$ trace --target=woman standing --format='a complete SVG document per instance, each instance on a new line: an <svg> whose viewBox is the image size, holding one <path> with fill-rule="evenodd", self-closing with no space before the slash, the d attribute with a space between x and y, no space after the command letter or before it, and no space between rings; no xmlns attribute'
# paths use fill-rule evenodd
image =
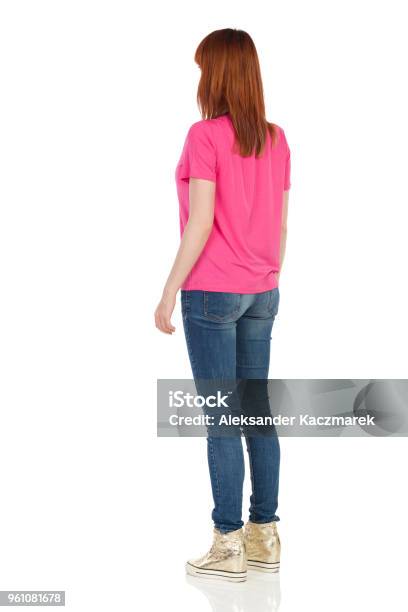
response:
<svg viewBox="0 0 408 612"><path fill-rule="evenodd" d="M201 70L197 99L203 119L193 124L188 131L176 172L176 179L180 208L181 244L155 314L156 327L168 335L176 331L171 322L177 293L180 288L184 329L194 378L198 380L268 380L271 332L279 301L278 282L286 245L286 228L290 179L290 152L283 129L266 121L260 69L256 49L250 36L241 30L223 29L211 33L202 40L195 53L195 60ZM241 581L246 579L247 568L270 572L279 571L280 543L276 527L280 453L277 435L245 436L251 471L252 490L249 519L243 531L242 502L244 463L241 435L213 435L210 431L207 438L208 460L214 503L214 540L210 551L202 557L187 563L187 572L196 576Z"/></svg>

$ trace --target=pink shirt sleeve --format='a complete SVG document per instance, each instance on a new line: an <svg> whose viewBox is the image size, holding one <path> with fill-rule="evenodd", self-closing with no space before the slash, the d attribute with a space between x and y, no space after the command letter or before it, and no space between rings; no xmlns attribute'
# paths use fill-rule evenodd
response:
<svg viewBox="0 0 408 612"><path fill-rule="evenodd" d="M205 119L192 125L188 132L183 149L181 160L180 179L188 181L190 177L216 181L216 152L215 147L211 139L210 126L205 124Z"/></svg>
<svg viewBox="0 0 408 612"><path fill-rule="evenodd" d="M284 181L284 191L286 191L290 189L291 185L291 154L290 149L287 142L285 134L283 134L286 148L285 174Z"/></svg>
<svg viewBox="0 0 408 612"><path fill-rule="evenodd" d="M286 191L290 189L291 184L291 180L290 176L291 172L291 165L290 150L286 159L285 172L284 187L284 191Z"/></svg>

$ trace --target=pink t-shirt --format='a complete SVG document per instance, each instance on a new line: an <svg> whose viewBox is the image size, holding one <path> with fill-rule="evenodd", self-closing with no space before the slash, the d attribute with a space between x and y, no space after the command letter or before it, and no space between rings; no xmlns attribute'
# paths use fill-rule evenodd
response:
<svg viewBox="0 0 408 612"><path fill-rule="evenodd" d="M189 177L200 178L216 182L214 224L208 240L200 256L183 285L182 289L242 293L259 293L275 288L277 284L276 272L280 269L280 244L283 191L290 189L290 152L283 130L278 128L278 140L272 147L269 133L264 153L261 158L256 159L254 154L248 158L232 152L234 140L234 129L229 115L223 115L214 119L198 121L191 126L187 134L175 174L180 208L180 229L182 235L189 216Z"/></svg>

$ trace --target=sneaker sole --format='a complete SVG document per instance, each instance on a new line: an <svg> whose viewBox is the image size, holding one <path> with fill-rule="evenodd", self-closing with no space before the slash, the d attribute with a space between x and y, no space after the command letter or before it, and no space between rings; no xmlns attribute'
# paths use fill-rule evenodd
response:
<svg viewBox="0 0 408 612"><path fill-rule="evenodd" d="M254 571L257 571L269 573L278 573L280 569L280 562L270 563L263 562L254 560L248 560L247 562L248 568Z"/></svg>
<svg viewBox="0 0 408 612"><path fill-rule="evenodd" d="M207 579L211 579L224 580L232 582L244 582L247 578L247 572L233 572L221 570L202 569L194 566L189 563L186 563L186 571L189 575L201 578Z"/></svg>

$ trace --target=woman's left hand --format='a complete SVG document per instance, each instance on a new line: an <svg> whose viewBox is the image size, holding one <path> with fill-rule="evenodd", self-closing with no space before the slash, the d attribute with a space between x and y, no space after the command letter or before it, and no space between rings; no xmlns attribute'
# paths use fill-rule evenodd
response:
<svg viewBox="0 0 408 612"><path fill-rule="evenodd" d="M155 324L158 329L164 333L172 335L171 334L175 331L175 327L171 324L171 318L175 305L176 299L176 295L164 295L163 296L158 305L155 312Z"/></svg>

